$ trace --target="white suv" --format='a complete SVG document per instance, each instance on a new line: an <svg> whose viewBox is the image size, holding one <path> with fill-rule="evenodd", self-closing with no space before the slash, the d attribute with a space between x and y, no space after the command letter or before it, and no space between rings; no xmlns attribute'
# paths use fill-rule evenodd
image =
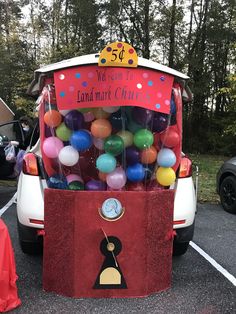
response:
<svg viewBox="0 0 236 314"><path fill-rule="evenodd" d="M23 164L23 169L19 177L17 195L17 210L19 238L22 250L26 253L33 253L42 239L44 232L44 190L47 186L46 178L47 178L44 168L40 148L40 139L34 146L30 147L24 157ZM174 240L173 255L183 255L187 250L189 243L193 236L194 228L194 221L196 209L196 196L195 189L192 177L192 161L182 153L180 165L176 172L177 178L175 184L169 188L176 188L174 207L173 227L174 233ZM40 69L35 71L35 78L29 88L28 92L32 95L39 95L44 85L45 80L48 80L54 71L61 69L81 65L86 65L97 64L99 54L94 54L74 58L46 66ZM149 60L140 57L138 62L139 66L153 69L161 72L168 73L176 78L177 82L183 82L189 78L185 75L172 69ZM182 98L187 97L188 93L184 87Z"/></svg>

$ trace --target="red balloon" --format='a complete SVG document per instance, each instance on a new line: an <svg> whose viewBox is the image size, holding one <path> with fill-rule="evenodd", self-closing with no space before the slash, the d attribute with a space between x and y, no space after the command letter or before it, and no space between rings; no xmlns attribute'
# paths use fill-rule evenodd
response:
<svg viewBox="0 0 236 314"><path fill-rule="evenodd" d="M162 143L165 147L172 148L177 146L178 145L180 141L180 137L176 130L170 127L164 132L160 135L160 138Z"/></svg>

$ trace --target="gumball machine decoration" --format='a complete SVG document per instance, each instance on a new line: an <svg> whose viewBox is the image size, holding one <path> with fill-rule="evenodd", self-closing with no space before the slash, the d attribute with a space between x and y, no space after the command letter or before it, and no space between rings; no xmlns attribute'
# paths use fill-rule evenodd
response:
<svg viewBox="0 0 236 314"><path fill-rule="evenodd" d="M135 49L126 43L116 42L105 47L97 60L88 64L81 63L77 65L55 69L51 84L44 86L40 113L41 125L41 149L49 188L45 192L45 224L44 289L76 297L121 297L142 296L165 289L170 286L172 238L168 236L172 231L173 204L176 175L180 160L182 131L180 86L176 82L173 72L163 72L137 56ZM70 274L63 274L63 264L55 250L51 250L53 241L59 235L55 229L51 230L52 224L57 224L57 230L66 230L65 237L73 242L63 247L66 255L72 257L68 262L73 268L75 259L78 267ZM52 280L52 269L56 269L63 280ZM73 226L76 237L71 235L69 225ZM161 237L164 248L155 241ZM158 262L153 266L152 262L155 256ZM71 279L72 285L66 284Z"/></svg>

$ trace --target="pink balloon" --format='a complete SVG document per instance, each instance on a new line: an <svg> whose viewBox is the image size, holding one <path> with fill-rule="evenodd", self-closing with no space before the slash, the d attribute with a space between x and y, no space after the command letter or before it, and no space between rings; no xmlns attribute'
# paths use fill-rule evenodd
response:
<svg viewBox="0 0 236 314"><path fill-rule="evenodd" d="M93 137L93 143L96 148L100 150L104 150L104 139Z"/></svg>
<svg viewBox="0 0 236 314"><path fill-rule="evenodd" d="M78 181L83 183L83 179L78 175L74 174L71 174L67 176L66 177L68 184L74 181Z"/></svg>
<svg viewBox="0 0 236 314"><path fill-rule="evenodd" d="M121 167L118 167L112 172L107 175L106 180L108 186L112 189L119 190L123 187L125 186L127 179L125 172Z"/></svg>
<svg viewBox="0 0 236 314"><path fill-rule="evenodd" d="M45 139L43 143L43 151L45 155L49 158L54 158L58 157L58 155L60 151L64 146L62 141L56 137L54 137L52 136Z"/></svg>
<svg viewBox="0 0 236 314"><path fill-rule="evenodd" d="M84 116L85 123L86 122L90 122L94 120L95 118L94 114L91 112L87 112L83 114Z"/></svg>

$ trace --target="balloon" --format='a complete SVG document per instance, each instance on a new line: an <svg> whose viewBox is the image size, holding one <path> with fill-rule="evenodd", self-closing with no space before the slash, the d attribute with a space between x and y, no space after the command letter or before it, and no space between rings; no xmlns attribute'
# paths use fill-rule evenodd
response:
<svg viewBox="0 0 236 314"><path fill-rule="evenodd" d="M109 107L102 107L102 110L108 113L112 113L116 112L121 108L118 106L113 106Z"/></svg>
<svg viewBox="0 0 236 314"><path fill-rule="evenodd" d="M156 151L160 150L160 149L162 145L161 144L160 137L160 133L154 133L154 141L153 146L158 150Z"/></svg>
<svg viewBox="0 0 236 314"><path fill-rule="evenodd" d="M99 156L96 161L96 166L98 169L100 171L104 173L109 173L115 170L116 166L116 159L110 154L109 154L106 153Z"/></svg>
<svg viewBox="0 0 236 314"><path fill-rule="evenodd" d="M125 186L127 178L126 177L125 171L120 167L118 167L112 172L108 174L107 175L106 179L107 185L111 188L115 190L119 190Z"/></svg>
<svg viewBox="0 0 236 314"><path fill-rule="evenodd" d="M92 111L93 111L93 108L77 108L76 110L80 112L85 113Z"/></svg>
<svg viewBox="0 0 236 314"><path fill-rule="evenodd" d="M84 184L82 182L78 181L73 181L69 183L68 186L69 190L84 190Z"/></svg>
<svg viewBox="0 0 236 314"><path fill-rule="evenodd" d="M58 157L58 155L60 151L64 146L62 141L59 139L55 137L49 137L44 140L42 148L45 155L49 158L54 158Z"/></svg>
<svg viewBox="0 0 236 314"><path fill-rule="evenodd" d="M109 118L110 114L111 113L106 112L103 110L101 109L103 108L94 108L93 111L93 113L96 119L105 119Z"/></svg>
<svg viewBox="0 0 236 314"><path fill-rule="evenodd" d="M137 131L134 136L134 142L135 146L136 146L140 149L144 149L150 147L153 143L154 140L153 135L149 130L145 129L140 129L142 130Z"/></svg>
<svg viewBox="0 0 236 314"><path fill-rule="evenodd" d="M78 162L79 158L79 154L77 150L71 146L64 146L60 151L58 156L59 160L63 165L68 166L72 166L76 164Z"/></svg>
<svg viewBox="0 0 236 314"><path fill-rule="evenodd" d="M127 189L130 191L144 191L146 190L144 184L141 182L131 182L133 183L130 183L127 185Z"/></svg>
<svg viewBox="0 0 236 314"><path fill-rule="evenodd" d="M156 132L160 132L164 131L167 127L169 123L169 115L167 114L162 113L158 112L155 112L151 125L152 127L152 131Z"/></svg>
<svg viewBox="0 0 236 314"><path fill-rule="evenodd" d="M87 190L98 191L102 191L106 190L106 183L98 180L90 180L90 181L86 183L85 188Z"/></svg>
<svg viewBox="0 0 236 314"><path fill-rule="evenodd" d="M62 119L61 115L58 111L54 110L51 110L47 112L44 115L44 120L45 124L49 126L50 127L58 127L56 126L60 125Z"/></svg>
<svg viewBox="0 0 236 314"><path fill-rule="evenodd" d="M111 155L116 156L120 154L123 150L124 148L124 144L123 140L120 136L116 135L111 135L105 140L104 145L104 149L106 153L110 153Z"/></svg>
<svg viewBox="0 0 236 314"><path fill-rule="evenodd" d="M66 126L70 129L73 130L78 130L82 128L83 128L84 124L84 117L82 113L76 110L73 110L71 111L65 115L64 121Z"/></svg>
<svg viewBox="0 0 236 314"><path fill-rule="evenodd" d="M56 129L56 136L63 141L69 141L70 137L72 133L72 131L68 128L66 126L64 122L60 124Z"/></svg>
<svg viewBox="0 0 236 314"><path fill-rule="evenodd" d="M49 188L60 189L68 189L68 185L66 179L63 175L56 174L56 175L51 176L47 181L47 185Z"/></svg>
<svg viewBox="0 0 236 314"><path fill-rule="evenodd" d="M156 178L157 182L163 186L169 186L175 182L176 176L176 175L173 169L171 168L158 167L156 174Z"/></svg>
<svg viewBox="0 0 236 314"><path fill-rule="evenodd" d="M100 150L104 150L104 139L93 137L93 143L96 148Z"/></svg>
<svg viewBox="0 0 236 314"><path fill-rule="evenodd" d="M94 121L93 120L91 127L91 132L94 137L102 138L106 138L107 137L111 134L112 130L112 127L109 121L105 119L98 119Z"/></svg>
<svg viewBox="0 0 236 314"><path fill-rule="evenodd" d="M127 125L128 130L132 133L134 133L143 128L140 124L138 124L132 120L129 120L128 127Z"/></svg>
<svg viewBox="0 0 236 314"><path fill-rule="evenodd" d="M125 129L125 128L127 124L127 118L123 110L118 110L118 111L111 114L109 118L109 122L110 121L113 128L114 129L118 130Z"/></svg>
<svg viewBox="0 0 236 314"><path fill-rule="evenodd" d="M63 116L64 116L71 111L69 110L59 110L60 114Z"/></svg>
<svg viewBox="0 0 236 314"><path fill-rule="evenodd" d="M124 130L120 131L116 134L119 136L123 139L124 145L124 147L127 147L132 145L133 143L133 134L131 132Z"/></svg>
<svg viewBox="0 0 236 314"><path fill-rule="evenodd" d="M99 171L98 176L101 181L106 182L107 173L104 173Z"/></svg>
<svg viewBox="0 0 236 314"><path fill-rule="evenodd" d="M137 163L133 165L127 167L126 173L128 180L133 181L131 182L135 182L142 181L144 179L145 173L144 169L142 165L143 164Z"/></svg>
<svg viewBox="0 0 236 314"><path fill-rule="evenodd" d="M160 135L160 138L162 143L165 147L172 148L178 145L180 141L180 137L179 135L173 128L169 127L165 132Z"/></svg>
<svg viewBox="0 0 236 314"><path fill-rule="evenodd" d="M159 152L157 157L157 161L158 165L162 167L166 167L166 168L174 166L176 162L176 156L174 152L171 149L167 148L162 148Z"/></svg>
<svg viewBox="0 0 236 314"><path fill-rule="evenodd" d="M84 151L88 149L89 149L92 144L92 138L89 132L85 130L81 130L77 131L74 131L71 136L70 141L71 145L77 150L80 151Z"/></svg>
<svg viewBox="0 0 236 314"><path fill-rule="evenodd" d="M140 151L134 146L130 146L128 147L127 147L125 152L126 160L127 164L130 165L140 162Z"/></svg>
<svg viewBox="0 0 236 314"><path fill-rule="evenodd" d="M151 122L153 118L153 114L154 114L152 110L147 109L139 107L134 107L132 111L132 117L134 121L144 127L147 127L150 122Z"/></svg>
<svg viewBox="0 0 236 314"><path fill-rule="evenodd" d="M83 179L78 175L74 174L71 174L66 176L66 181L67 179L68 184L74 181L79 181L83 183Z"/></svg>
<svg viewBox="0 0 236 314"><path fill-rule="evenodd" d="M155 162L157 157L157 152L154 146L152 146L146 149L141 151L141 162L144 164L151 164Z"/></svg>
<svg viewBox="0 0 236 314"><path fill-rule="evenodd" d="M86 122L90 122L94 120L95 119L94 114L90 111L91 112L87 112L83 114L84 118L85 123Z"/></svg>

